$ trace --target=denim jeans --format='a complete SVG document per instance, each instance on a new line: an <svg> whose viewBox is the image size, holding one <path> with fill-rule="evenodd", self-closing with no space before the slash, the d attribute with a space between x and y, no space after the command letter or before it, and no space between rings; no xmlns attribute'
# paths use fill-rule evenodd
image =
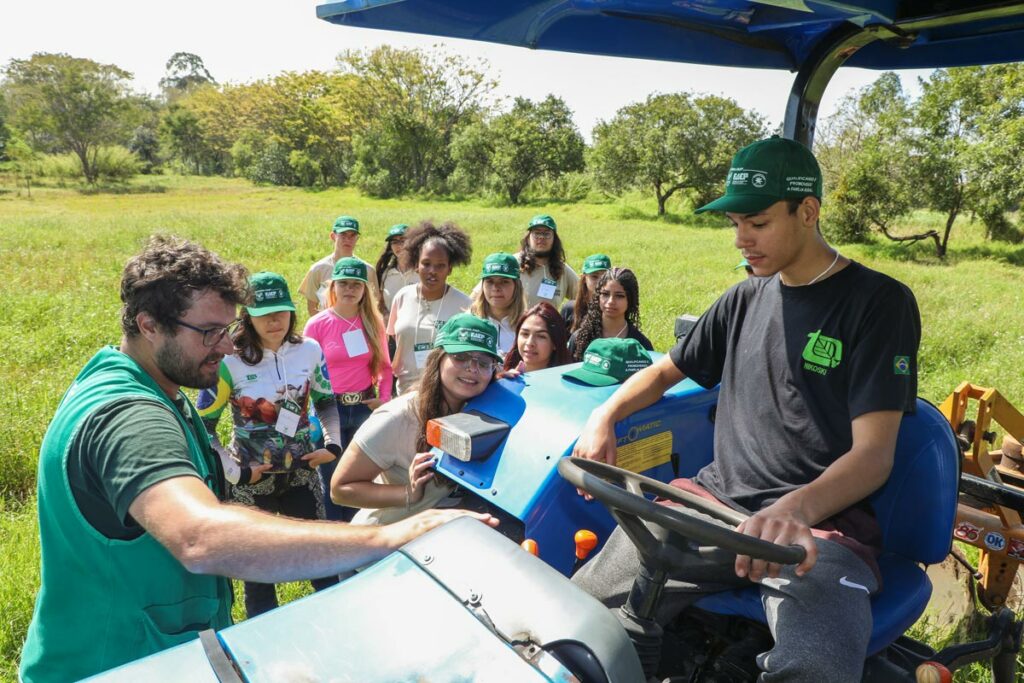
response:
<svg viewBox="0 0 1024 683"><path fill-rule="evenodd" d="M341 441L339 445L343 452L351 442L355 433L371 414L371 409L363 403L349 406L338 405L340 424ZM350 521L358 509L334 504L330 497L330 483L338 462L337 459L329 463L320 466L319 470L324 493L324 506L326 519L336 521Z"/></svg>

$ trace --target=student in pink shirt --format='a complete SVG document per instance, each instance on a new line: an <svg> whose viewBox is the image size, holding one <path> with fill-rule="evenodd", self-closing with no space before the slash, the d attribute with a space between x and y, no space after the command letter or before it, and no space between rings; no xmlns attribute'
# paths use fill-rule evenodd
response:
<svg viewBox="0 0 1024 683"><path fill-rule="evenodd" d="M320 343L326 362L331 385L336 397L340 419L340 447L345 450L357 430L376 408L391 398L393 373L388 353L384 325L368 285L368 270L365 263L356 258L341 258L334 265L331 285L326 294L326 309L310 318L305 327L304 334ZM355 509L330 504L330 483L336 460L320 470L325 494L326 519L349 521Z"/></svg>

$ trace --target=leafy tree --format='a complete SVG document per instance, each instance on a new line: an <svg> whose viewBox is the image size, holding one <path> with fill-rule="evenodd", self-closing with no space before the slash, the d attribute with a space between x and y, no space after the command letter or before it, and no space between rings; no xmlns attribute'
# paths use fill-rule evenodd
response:
<svg viewBox="0 0 1024 683"><path fill-rule="evenodd" d="M181 96L198 87L205 85L215 85L216 81L207 69L201 57L190 52L176 52L168 60L165 66L165 75L158 83L168 102L173 102Z"/></svg>
<svg viewBox="0 0 1024 683"><path fill-rule="evenodd" d="M544 177L552 181L567 172L583 170L585 144L572 119L572 113L562 99L550 95L538 104L524 98L516 98L511 111L496 117L488 124L468 127L452 143L452 155L457 167L463 165L462 180L480 179L503 193L511 204L519 204L524 191L529 184Z"/></svg>
<svg viewBox="0 0 1024 683"><path fill-rule="evenodd" d="M677 192L686 190L691 193L696 202L705 202L718 194L735 150L766 135L765 120L758 114L745 111L733 100L717 96L680 93L649 96L646 101L628 105L618 111L611 121L598 123L593 132L593 146L590 163L599 187L614 194L633 187L653 190L658 203L658 215L664 215L666 201Z"/></svg>
<svg viewBox="0 0 1024 683"><path fill-rule="evenodd" d="M3 91L0 89L0 161L4 161L9 159L7 147L10 143L11 133L9 129L6 125L7 114L6 105L6 97Z"/></svg>
<svg viewBox="0 0 1024 683"><path fill-rule="evenodd" d="M921 82L922 92L915 112L916 150L920 163L916 164L916 180L928 207L946 214L939 255L945 255L951 230L957 217L968 210L982 219L990 237L1019 239L1019 233L1008 221L1005 214L1024 198L1021 182L1022 176L1017 151L1024 137L1021 120L1024 115L1024 64L1001 65L935 70L928 79Z"/></svg>
<svg viewBox="0 0 1024 683"><path fill-rule="evenodd" d="M928 238L938 239L936 231L913 235L897 235L892 230L892 224L910 211L913 205L913 151L910 133L911 105L896 74L888 71L868 86L844 98L835 114L820 129L816 153L828 184L821 228L829 238L841 242L866 242L871 230L877 230L893 241L910 242Z"/></svg>
<svg viewBox="0 0 1024 683"><path fill-rule="evenodd" d="M10 124L21 132L34 149L44 151L72 151L80 161L85 179L94 184L98 175L96 164L100 146L120 143L127 137L133 108L138 104L130 95L128 83L132 75L114 65L97 63L91 60L60 54L39 53L26 60L11 60L5 70L7 94L11 117Z"/></svg>
<svg viewBox="0 0 1024 683"><path fill-rule="evenodd" d="M497 84L485 75L486 64L435 51L401 50L385 46L369 52L344 52L337 58L342 72L358 76L356 95L359 107L358 134L353 136L354 166L352 175L355 182L368 193L386 196L417 190L442 189L454 166L449 154L449 145L459 128L477 119L489 107L489 96Z"/></svg>

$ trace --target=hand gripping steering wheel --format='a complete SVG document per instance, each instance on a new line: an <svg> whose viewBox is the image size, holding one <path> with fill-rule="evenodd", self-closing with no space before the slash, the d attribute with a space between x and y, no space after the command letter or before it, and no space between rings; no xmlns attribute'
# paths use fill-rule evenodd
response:
<svg viewBox="0 0 1024 683"><path fill-rule="evenodd" d="M744 514L651 478L601 462L577 457L565 457L558 464L559 474L571 484L602 502L636 546L644 564L651 568L669 572L682 560L681 553L697 554L705 560L722 561L733 555L745 555L777 564L797 564L803 561L806 550L799 545L783 546L738 532L734 529L748 517ZM653 502L644 495L653 494L676 505L670 506Z"/></svg>

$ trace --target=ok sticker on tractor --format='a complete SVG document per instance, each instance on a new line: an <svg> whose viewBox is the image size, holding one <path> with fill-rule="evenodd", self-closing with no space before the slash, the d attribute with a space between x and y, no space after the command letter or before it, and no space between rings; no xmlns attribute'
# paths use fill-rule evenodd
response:
<svg viewBox="0 0 1024 683"><path fill-rule="evenodd" d="M672 449L672 431L664 431L618 446L616 464L619 467L638 473L660 465L670 461Z"/></svg>

